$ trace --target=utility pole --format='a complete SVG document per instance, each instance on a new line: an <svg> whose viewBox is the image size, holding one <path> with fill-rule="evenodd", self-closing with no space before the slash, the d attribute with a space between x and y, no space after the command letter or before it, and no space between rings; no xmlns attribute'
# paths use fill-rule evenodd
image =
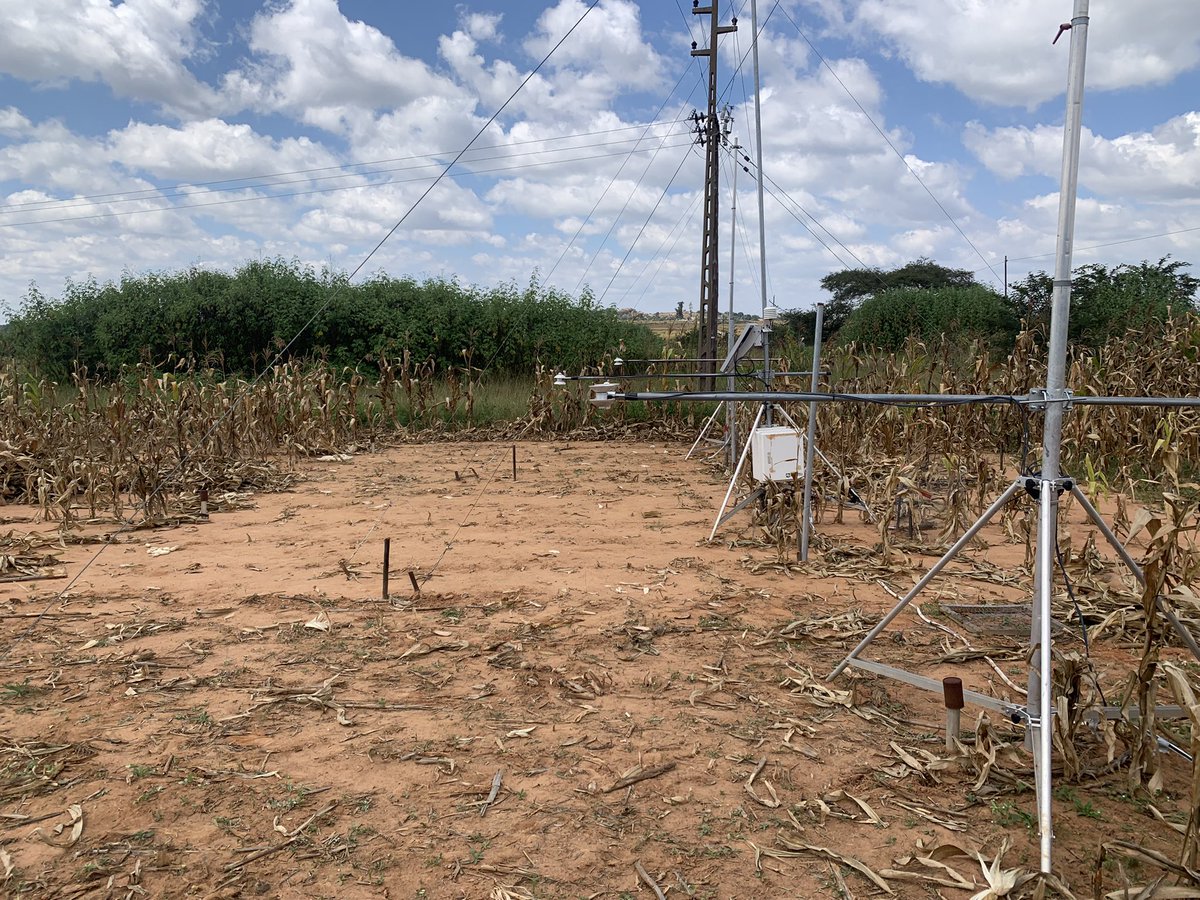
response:
<svg viewBox="0 0 1200 900"><path fill-rule="evenodd" d="M719 0L710 0L709 5L701 6L699 0L693 0L693 15L710 15L709 46L700 50L693 41L691 53L692 57L708 57L708 90L706 115L693 112L692 118L699 142L705 149L705 186L701 265L701 283L698 325L698 358L703 372L716 372L719 312L718 303L719 150L724 135L717 107L718 77L718 36L738 30L736 17L727 27L719 24ZM702 390L713 390L715 378L702 379Z"/></svg>
<svg viewBox="0 0 1200 900"><path fill-rule="evenodd" d="M727 343L729 355L733 352L735 344L734 303L734 278L737 204L737 172L741 164L740 157L741 145L735 137L729 147L734 166L731 189L730 250L730 262L727 331ZM736 429L736 404L726 402L726 422L729 468L731 472L735 469L738 456ZM728 380L727 389L732 392L736 389L736 382L731 370Z"/></svg>

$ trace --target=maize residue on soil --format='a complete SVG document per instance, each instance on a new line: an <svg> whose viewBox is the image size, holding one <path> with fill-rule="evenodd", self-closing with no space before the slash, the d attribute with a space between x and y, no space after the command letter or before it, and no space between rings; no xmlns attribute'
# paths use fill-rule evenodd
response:
<svg viewBox="0 0 1200 900"><path fill-rule="evenodd" d="M822 678L937 555L895 548L885 566L866 553L819 553L811 569L781 565L744 517L704 544L726 482L675 443L519 443L515 482L509 445L439 442L310 463L287 492L213 499L211 521L122 534L42 618L62 580L0 583L3 648L20 639L0 671L0 876L11 895L75 897L833 897L966 897L1037 865L1032 783L1018 728L997 718L979 730L974 709L964 715L963 754L945 753L940 697L869 676ZM1020 640L973 635L938 613L937 603L1021 602L1024 550L996 528L879 639L866 655L1013 700L1026 679ZM1089 895L1100 842L1126 839L1175 857L1190 773L1182 762L1165 760L1164 793L1150 801L1130 789L1118 764L1055 790L1057 868L1078 895ZM880 532L847 512L845 524L821 524L821 541L869 550ZM1147 862L1123 857L1101 867L1105 891L1159 876ZM5 530L53 533L24 507L0 508ZM1134 667L1131 650L1103 642L1092 650L1103 668ZM72 542L53 554L73 576L98 546ZM391 600L381 599L383 538L391 538Z"/></svg>

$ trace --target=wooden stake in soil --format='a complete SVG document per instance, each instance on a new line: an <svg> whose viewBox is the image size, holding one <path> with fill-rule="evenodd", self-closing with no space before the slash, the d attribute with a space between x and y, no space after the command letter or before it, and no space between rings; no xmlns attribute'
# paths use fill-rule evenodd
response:
<svg viewBox="0 0 1200 900"><path fill-rule="evenodd" d="M382 599L389 599L389 579L390 557L390 538L384 538L383 557L382 592Z"/></svg>
<svg viewBox="0 0 1200 900"><path fill-rule="evenodd" d="M420 595L421 592L418 580L413 572L409 570L408 574L415 595Z"/></svg>
<svg viewBox="0 0 1200 900"><path fill-rule="evenodd" d="M515 445L512 448L512 465L513 481L517 481L517 449Z"/></svg>

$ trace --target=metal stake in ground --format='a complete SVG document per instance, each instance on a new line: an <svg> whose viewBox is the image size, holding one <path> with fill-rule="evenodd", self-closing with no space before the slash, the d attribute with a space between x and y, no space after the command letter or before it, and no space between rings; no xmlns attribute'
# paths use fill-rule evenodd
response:
<svg viewBox="0 0 1200 900"><path fill-rule="evenodd" d="M390 558L390 538L385 538L383 548L382 598L386 600L389 598L389 580Z"/></svg>

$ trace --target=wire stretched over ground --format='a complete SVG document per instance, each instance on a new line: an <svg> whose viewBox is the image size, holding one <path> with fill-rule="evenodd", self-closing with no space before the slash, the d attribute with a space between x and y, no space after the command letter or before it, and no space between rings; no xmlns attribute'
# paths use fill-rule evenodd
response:
<svg viewBox="0 0 1200 900"><path fill-rule="evenodd" d="M783 9L783 14L825 67L887 144L901 162L984 264L998 282L1003 282L994 266L983 254L904 156L896 147L889 136L876 122L842 80L838 74L787 11Z"/></svg>
<svg viewBox="0 0 1200 900"><path fill-rule="evenodd" d="M51 212L81 207L95 201L130 202L171 198L175 196L193 197L197 188L203 188L205 194L229 191L276 187L300 181L312 182L338 178L371 176L397 170L372 168L396 163L429 160L428 166L440 165L435 159L450 155L455 150L435 150L424 153L336 165L306 168L210 181L182 182L166 186L52 199L0 204L0 215L10 215L17 211ZM556 142L636 130L671 126L676 123L663 120L645 122L585 132L576 132L547 137L475 146L472 151L495 150L509 151L516 147L538 144L548 145ZM559 152L597 145L585 144L577 148L544 146L541 150L526 151L473 158L464 162L470 163L542 152ZM322 172L337 173L289 181L266 181L298 175L311 175ZM616 143L624 143L635 139L624 139Z"/></svg>
<svg viewBox="0 0 1200 900"><path fill-rule="evenodd" d="M352 271L345 281L350 282L368 263L453 167L496 120L505 109L598 4L600 0L593 0L572 26L520 83L505 101L445 168L441 174L419 197ZM6 660L32 633L54 606L59 603L111 544L111 538L134 529L134 522L128 522L111 537L109 543L101 544L97 551L50 601L4 651L0 653L0 662ZM251 388L287 354L299 339L331 304L336 294L336 288L331 288L324 302L250 382ZM191 458L191 453L181 455L178 461L159 482L147 499L147 503L163 491L169 480L183 468ZM201 445L238 409L245 394L241 392L229 407L211 426L200 441Z"/></svg>

